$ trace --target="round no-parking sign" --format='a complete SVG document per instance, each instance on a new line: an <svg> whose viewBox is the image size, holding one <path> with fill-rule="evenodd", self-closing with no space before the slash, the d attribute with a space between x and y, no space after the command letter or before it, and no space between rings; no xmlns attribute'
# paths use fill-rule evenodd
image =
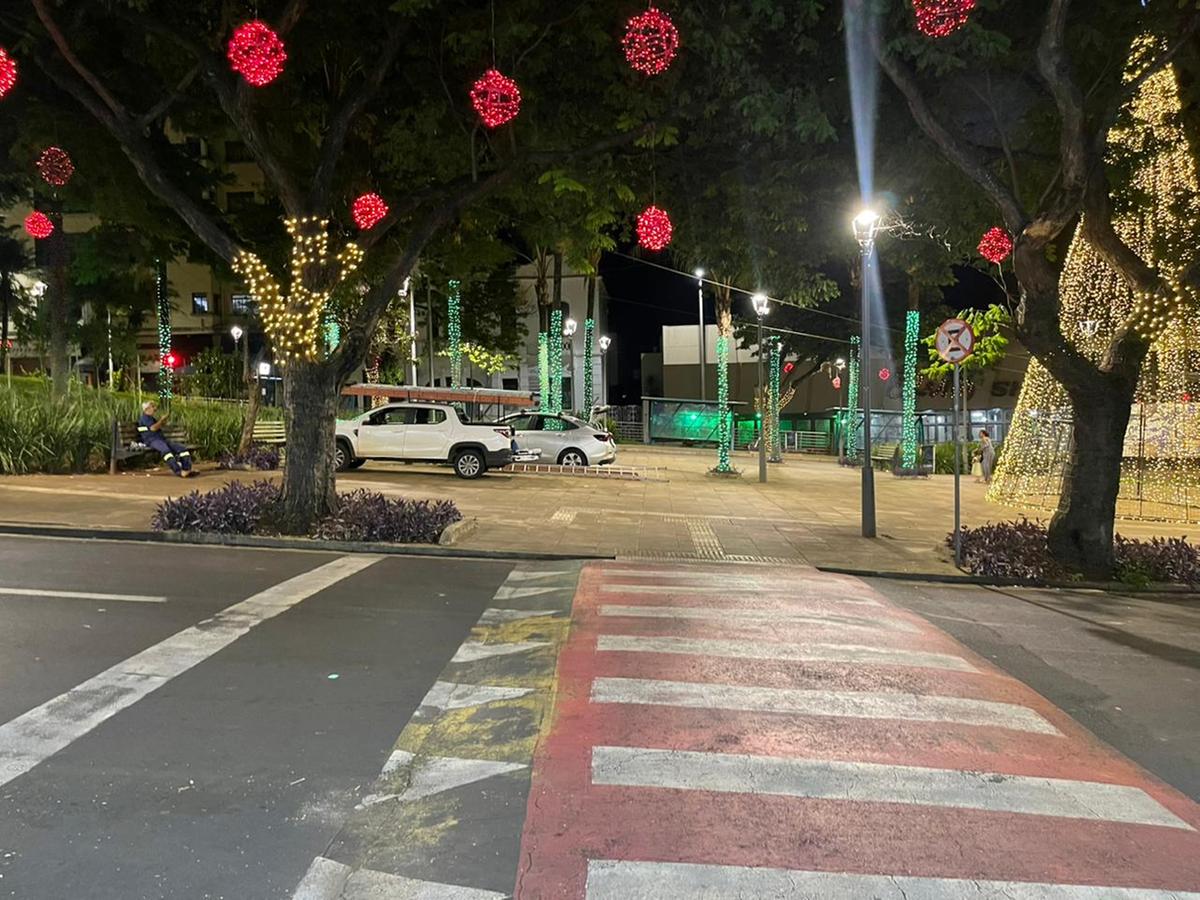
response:
<svg viewBox="0 0 1200 900"><path fill-rule="evenodd" d="M938 355L946 362L957 366L962 363L973 354L975 347L975 334L970 324L963 320L955 318L947 319L938 329L935 338L935 345Z"/></svg>

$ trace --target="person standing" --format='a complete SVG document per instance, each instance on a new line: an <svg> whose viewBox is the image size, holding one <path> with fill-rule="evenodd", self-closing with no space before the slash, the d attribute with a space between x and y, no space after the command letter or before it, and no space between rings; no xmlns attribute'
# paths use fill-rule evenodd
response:
<svg viewBox="0 0 1200 900"><path fill-rule="evenodd" d="M160 453L163 460L177 476L186 478L192 475L192 463L190 451L185 447L167 440L161 430L169 417L169 413L160 418L155 417L157 406L154 401L148 400L142 404L142 414L139 418L137 429L140 441L150 448Z"/></svg>
<svg viewBox="0 0 1200 900"><path fill-rule="evenodd" d="M995 448L986 429L981 429L979 433L979 454L982 472L982 479L984 483L990 483L995 461Z"/></svg>

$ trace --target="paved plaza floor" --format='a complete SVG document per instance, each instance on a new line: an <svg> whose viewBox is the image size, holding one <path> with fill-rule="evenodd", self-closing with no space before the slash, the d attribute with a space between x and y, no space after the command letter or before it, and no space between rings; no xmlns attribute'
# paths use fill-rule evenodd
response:
<svg viewBox="0 0 1200 900"><path fill-rule="evenodd" d="M374 462L338 477L341 489L368 488L396 496L451 499L479 525L460 545L468 549L513 550L658 560L693 559L741 561L782 561L871 572L946 574L954 571L943 543L953 523L953 478L948 476L912 479L876 472L878 540L860 537L860 472L823 457L790 457L781 465L771 465L765 486L757 481L757 457L745 451L734 456L741 477L719 478L708 473L716 458L712 450L622 445L619 463L639 469L639 480L542 474L492 473L476 481L462 481L447 468ZM155 504L164 497L216 487L228 480L279 476L211 471L187 484L161 470L124 472L118 475L0 477L0 521L145 530ZM996 506L984 500L985 486L966 476L962 483L963 520L968 526L1020 517L1049 518L1047 511ZM1188 528L1167 523L1119 522L1118 531L1129 536L1185 535Z"/></svg>

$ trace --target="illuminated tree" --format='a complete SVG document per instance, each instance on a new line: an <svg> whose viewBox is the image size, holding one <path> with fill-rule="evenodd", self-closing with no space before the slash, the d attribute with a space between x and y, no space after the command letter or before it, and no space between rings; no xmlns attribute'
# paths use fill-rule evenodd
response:
<svg viewBox="0 0 1200 900"><path fill-rule="evenodd" d="M1141 368L1122 456L1118 512L1125 516L1187 519L1189 509L1200 503L1200 414L1187 373L1200 352L1200 318L1194 305L1183 303L1155 307L1139 296L1087 240L1081 224L1072 241L1060 283L1063 328L1077 351L1099 364L1118 331L1128 328L1140 331L1151 344ZM1181 105L1175 70L1170 65L1147 78L1127 108L1125 118L1109 135L1110 159L1129 158L1135 168L1114 221L1116 231L1127 245L1172 280L1196 258L1194 227L1200 216L1196 162L1178 120ZM1034 361L1029 369L989 499L1003 503L1056 507L1071 443L1073 420L1088 411L1073 413L1069 393L1040 362Z"/></svg>

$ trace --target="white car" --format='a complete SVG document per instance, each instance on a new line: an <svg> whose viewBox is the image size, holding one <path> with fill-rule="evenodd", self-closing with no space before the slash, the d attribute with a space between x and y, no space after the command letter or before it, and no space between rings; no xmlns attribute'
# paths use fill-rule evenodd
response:
<svg viewBox="0 0 1200 900"><path fill-rule="evenodd" d="M339 471L358 467L368 460L391 460L450 464L460 477L469 479L481 476L489 469L508 465L512 457L513 430L505 424L466 423L456 408L448 404L414 403L391 403L374 409L352 419L338 421L336 426L335 463Z"/></svg>
<svg viewBox="0 0 1200 900"><path fill-rule="evenodd" d="M537 413L519 413L502 418L500 422L515 429L519 449L541 451L541 461L567 466L603 465L615 461L617 451L616 444L611 434L572 416Z"/></svg>

